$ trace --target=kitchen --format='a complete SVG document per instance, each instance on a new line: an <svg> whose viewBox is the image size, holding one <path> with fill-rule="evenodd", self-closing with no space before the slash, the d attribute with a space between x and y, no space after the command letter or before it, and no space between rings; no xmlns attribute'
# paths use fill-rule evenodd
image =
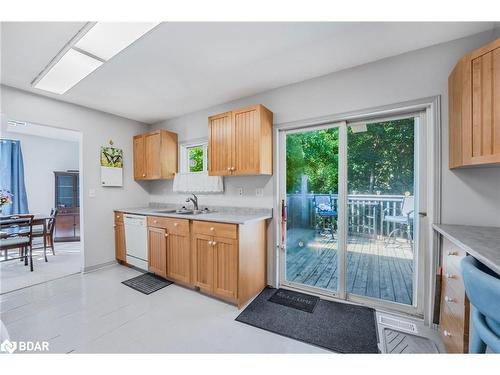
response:
<svg viewBox="0 0 500 375"><path fill-rule="evenodd" d="M326 47L331 33L357 32L357 25L344 24L335 30L329 23L288 25L165 23L151 25L140 37L60 97L24 83L12 73L20 68L28 75L39 61L27 61L24 68L6 60L2 87L2 112L10 119L79 131L83 140L81 177L82 274L49 283L58 293L55 299L78 323L74 325L62 318L62 331L56 327L58 320L44 328L34 325L40 337L55 337L52 351L147 353L217 352L465 353L497 350L494 341L480 341L472 329L482 323L461 264L473 274L482 269L494 293L499 264L499 170L497 72L500 30L497 23L426 25L431 31L420 47L408 51L402 42L397 53L377 54L346 68L308 68L315 73L299 78L294 68L286 65L288 42L305 35ZM242 50L233 60L206 67L219 81L207 74L187 99L170 98L172 109L153 99L145 103L132 88L152 85L159 78L145 69L125 83L127 95L117 99L98 93L121 82L124 73L151 63L150 55L168 65L172 59L186 64L182 79L202 80L196 62L206 51L204 43L188 36L195 32L229 47L236 42L253 47L251 54L266 56L266 47L250 44L255 35L268 36L283 49L272 65L284 71L270 87L265 60L247 77L243 74L250 52ZM19 40L35 40L36 35L46 34L47 55L90 49L84 37L96 31L101 22L47 25L3 25L5 56L20 54ZM106 187L95 155L109 141L123 152L123 185ZM8 308L2 311L2 321L14 340L28 333ZM261 89L242 96L228 89L236 74L246 88L262 74ZM382 35L393 27L416 38L418 25L371 24L371 32ZM0 296L1 305L19 306L29 315L30 305L20 306L27 290ZM181 49L177 35L185 35L193 50ZM408 343L406 347L391 346L391 334ZM53 40L70 44L59 53ZM295 44L316 53L314 43ZM196 90L219 95L209 101ZM171 75L162 81L179 84ZM469 264L464 259L473 257L480 263ZM86 295L96 307L85 304ZM163 44L165 51L150 47ZM179 52L173 58L166 50Z"/></svg>

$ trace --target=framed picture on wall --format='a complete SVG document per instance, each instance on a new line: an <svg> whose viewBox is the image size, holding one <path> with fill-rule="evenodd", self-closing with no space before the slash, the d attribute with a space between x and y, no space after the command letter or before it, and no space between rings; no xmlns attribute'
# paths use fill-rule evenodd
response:
<svg viewBox="0 0 500 375"><path fill-rule="evenodd" d="M123 186L123 150L112 146L103 146L100 153L101 175L101 185L110 187Z"/></svg>

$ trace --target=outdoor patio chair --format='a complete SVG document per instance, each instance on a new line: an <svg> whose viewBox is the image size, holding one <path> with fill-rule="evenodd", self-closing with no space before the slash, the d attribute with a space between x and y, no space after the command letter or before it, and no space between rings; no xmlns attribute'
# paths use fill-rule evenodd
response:
<svg viewBox="0 0 500 375"><path fill-rule="evenodd" d="M315 213L317 217L321 227L317 227L322 231L326 231L327 226L330 230L333 238L335 231L336 221L338 214L334 206L333 200L331 195L315 195L313 199Z"/></svg>
<svg viewBox="0 0 500 375"><path fill-rule="evenodd" d="M387 207L384 211L384 215L383 222L388 223L394 223L395 228L390 232L386 240L386 245L388 245L392 237L395 240L397 233L401 233L405 232L407 236L407 240L412 243L412 234L411 232L413 224L414 212L414 196L404 196L402 204L401 213L399 216L391 215L386 215L391 209Z"/></svg>

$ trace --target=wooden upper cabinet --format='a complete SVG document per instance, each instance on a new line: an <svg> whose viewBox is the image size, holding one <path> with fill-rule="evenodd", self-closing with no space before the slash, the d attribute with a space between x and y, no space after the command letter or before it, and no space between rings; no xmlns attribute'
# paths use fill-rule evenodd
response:
<svg viewBox="0 0 500 375"><path fill-rule="evenodd" d="M449 101L449 167L454 168L478 165L500 164L500 38L493 42L465 56L459 61L450 75L448 83Z"/></svg>
<svg viewBox="0 0 500 375"><path fill-rule="evenodd" d="M272 160L272 129L273 113L261 105L253 106L214 116L209 118L209 174L222 176L233 175L258 175L262 174L271 175L273 167Z"/></svg>
<svg viewBox="0 0 500 375"><path fill-rule="evenodd" d="M232 125L231 112L227 112L219 115L213 116L209 118L209 154L208 158L209 168L209 174L221 176L231 175L231 169L233 157L233 134L234 134Z"/></svg>
<svg viewBox="0 0 500 375"><path fill-rule="evenodd" d="M159 130L135 136L134 137L134 179L139 180L147 180L172 179L178 170L178 147L177 134L164 130Z"/></svg>
<svg viewBox="0 0 500 375"><path fill-rule="evenodd" d="M134 169L134 179L138 180L139 179L146 179L145 152L145 139L144 135L136 135L133 139L133 145L134 163L133 161Z"/></svg>
<svg viewBox="0 0 500 375"><path fill-rule="evenodd" d="M161 179L161 162L160 157L161 141L161 137L159 131L154 133L147 134L144 136L145 150L145 165L146 175L148 179Z"/></svg>

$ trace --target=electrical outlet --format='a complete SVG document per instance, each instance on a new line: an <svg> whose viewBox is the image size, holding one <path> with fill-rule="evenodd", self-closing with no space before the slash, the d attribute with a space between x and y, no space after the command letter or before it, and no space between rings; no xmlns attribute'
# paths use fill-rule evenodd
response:
<svg viewBox="0 0 500 375"><path fill-rule="evenodd" d="M96 190L94 188L90 188L89 191L89 196L90 198L94 198L96 195Z"/></svg>
<svg viewBox="0 0 500 375"><path fill-rule="evenodd" d="M263 197L264 193L263 195L263 188L256 188L255 195L256 193L256 197Z"/></svg>
<svg viewBox="0 0 500 375"><path fill-rule="evenodd" d="M241 188L238 188L238 194L239 196L243 196L244 194L244 192L243 187L239 187Z"/></svg>

